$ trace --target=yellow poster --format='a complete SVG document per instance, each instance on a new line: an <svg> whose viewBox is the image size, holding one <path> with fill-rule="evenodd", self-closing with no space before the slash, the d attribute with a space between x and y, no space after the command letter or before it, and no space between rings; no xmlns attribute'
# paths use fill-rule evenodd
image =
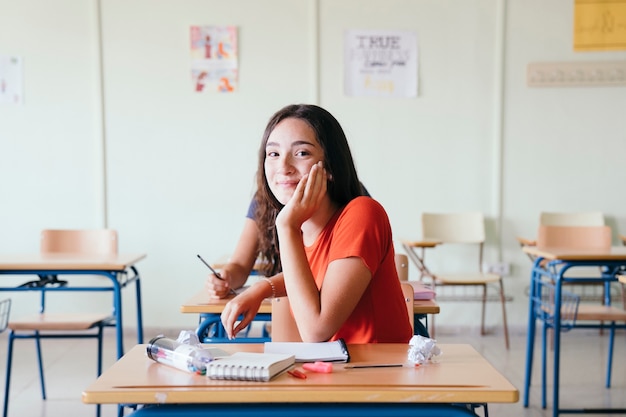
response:
<svg viewBox="0 0 626 417"><path fill-rule="evenodd" d="M597 51L626 50L626 0L575 0L574 19L574 51Z"/></svg>

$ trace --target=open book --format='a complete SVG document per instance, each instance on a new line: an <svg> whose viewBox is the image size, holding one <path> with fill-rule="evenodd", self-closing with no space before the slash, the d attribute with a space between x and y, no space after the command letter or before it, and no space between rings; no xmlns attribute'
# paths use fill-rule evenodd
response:
<svg viewBox="0 0 626 417"><path fill-rule="evenodd" d="M245 352L237 352L229 356L214 360L207 365L206 375L212 379L230 380L251 381L268 381L278 374L292 366L295 361L294 355Z"/></svg>
<svg viewBox="0 0 626 417"><path fill-rule="evenodd" d="M265 342L264 351L267 353L277 353L295 355L295 362L313 362L317 361L332 362L348 362L350 358L348 349L343 339L330 342L319 342L315 343L307 342Z"/></svg>

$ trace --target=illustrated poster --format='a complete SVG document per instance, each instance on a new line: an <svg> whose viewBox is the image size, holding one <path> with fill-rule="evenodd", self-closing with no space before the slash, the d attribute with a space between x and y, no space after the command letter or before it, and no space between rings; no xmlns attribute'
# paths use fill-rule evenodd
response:
<svg viewBox="0 0 626 417"><path fill-rule="evenodd" d="M238 86L238 61L237 30L236 26L191 26L190 30L191 58L191 73L194 91L201 93L213 93L217 92L228 93L236 91Z"/></svg>

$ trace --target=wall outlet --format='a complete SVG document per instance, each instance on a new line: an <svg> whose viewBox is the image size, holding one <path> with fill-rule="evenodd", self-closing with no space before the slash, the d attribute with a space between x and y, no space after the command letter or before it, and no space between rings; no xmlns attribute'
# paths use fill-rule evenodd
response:
<svg viewBox="0 0 626 417"><path fill-rule="evenodd" d="M503 262L499 262L497 263L483 263L483 272L497 274L503 276L508 276L510 273L510 264Z"/></svg>

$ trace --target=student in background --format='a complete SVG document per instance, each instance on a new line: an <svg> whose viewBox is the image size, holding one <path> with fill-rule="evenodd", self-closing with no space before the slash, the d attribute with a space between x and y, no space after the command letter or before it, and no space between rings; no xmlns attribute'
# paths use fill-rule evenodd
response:
<svg viewBox="0 0 626 417"><path fill-rule="evenodd" d="M207 291L212 298L227 298L230 294L230 289L238 289L245 285L247 280L250 275L259 256L259 231L256 219L256 211L258 206L255 194L249 205L242 231L234 251L225 265L221 269L220 273L221 279L218 279L214 274L210 273L206 283L206 287ZM280 273L280 261L278 257L272 262L265 262L258 271L265 276L272 276ZM370 197L370 195L366 188L361 184L363 195Z"/></svg>
<svg viewBox="0 0 626 417"><path fill-rule="evenodd" d="M288 295L293 314L303 341L317 342L342 338L349 343L408 342L413 333L409 322L395 265L391 227L385 210L378 202L363 195L346 137L338 121L326 110L314 105L290 105L278 111L267 124L259 152L256 199L258 206L256 214L260 252L272 263L267 268L282 268L282 273L261 280L227 303L221 317L226 332L231 339L254 318L263 299Z"/></svg>

